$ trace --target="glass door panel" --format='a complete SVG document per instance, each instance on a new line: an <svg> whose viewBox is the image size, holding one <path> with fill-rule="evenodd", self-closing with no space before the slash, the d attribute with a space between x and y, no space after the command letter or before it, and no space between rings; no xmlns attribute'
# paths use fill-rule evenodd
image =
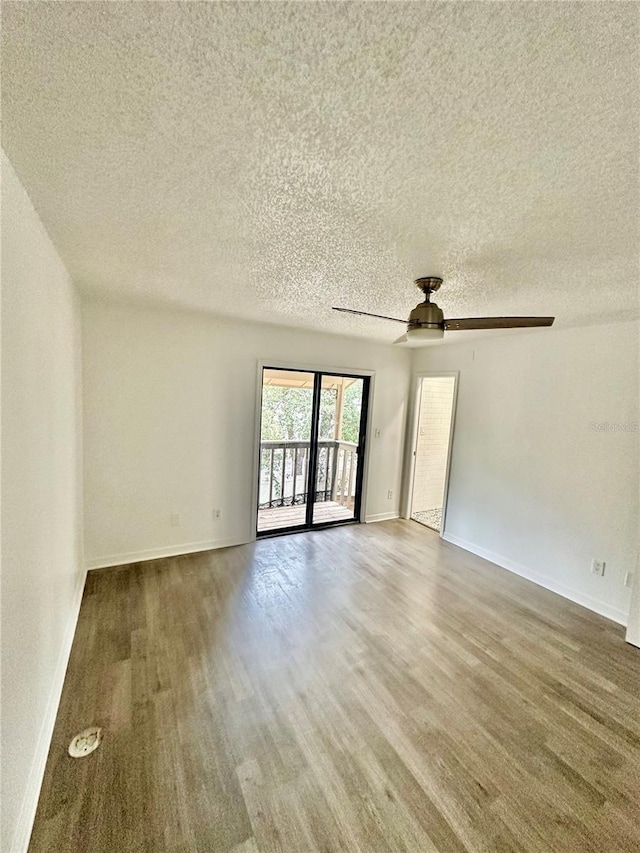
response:
<svg viewBox="0 0 640 853"><path fill-rule="evenodd" d="M308 481L311 458L311 440L315 374L311 372L263 368L258 509L257 533L299 528L307 526Z"/></svg>
<svg viewBox="0 0 640 853"><path fill-rule="evenodd" d="M360 500L361 480L360 462L364 445L365 403L368 379L349 376L321 374L317 416L317 448L315 472L315 485L312 521L314 525L353 520L358 517Z"/></svg>

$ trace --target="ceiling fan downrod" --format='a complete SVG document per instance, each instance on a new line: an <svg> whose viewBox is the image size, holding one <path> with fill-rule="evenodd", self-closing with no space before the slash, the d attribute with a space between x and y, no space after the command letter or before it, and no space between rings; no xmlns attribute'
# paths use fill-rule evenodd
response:
<svg viewBox="0 0 640 853"><path fill-rule="evenodd" d="M427 277L422 277L415 280L415 284L424 294L425 298L425 302L429 302L431 293L436 292L441 286L443 282L442 278L431 276Z"/></svg>

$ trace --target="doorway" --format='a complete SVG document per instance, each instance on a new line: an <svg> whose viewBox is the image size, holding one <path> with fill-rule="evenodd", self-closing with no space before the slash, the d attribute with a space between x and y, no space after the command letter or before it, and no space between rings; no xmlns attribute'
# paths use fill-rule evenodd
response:
<svg viewBox="0 0 640 853"><path fill-rule="evenodd" d="M415 521L440 533L444 530L449 472L457 386L457 374L419 376L417 399L416 431L414 440L413 473L409 516Z"/></svg>
<svg viewBox="0 0 640 853"><path fill-rule="evenodd" d="M370 377L273 367L262 367L257 521L256 530L258 536L297 531L359 521L361 511L363 470Z"/></svg>

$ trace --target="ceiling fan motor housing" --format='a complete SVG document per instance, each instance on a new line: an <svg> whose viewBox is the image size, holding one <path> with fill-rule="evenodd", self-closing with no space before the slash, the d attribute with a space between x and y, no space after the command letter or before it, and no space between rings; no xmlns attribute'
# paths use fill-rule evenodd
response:
<svg viewBox="0 0 640 853"><path fill-rule="evenodd" d="M409 316L408 328L412 328L416 325L429 328L443 328L444 318L443 312L435 303L427 302L421 303L412 310Z"/></svg>

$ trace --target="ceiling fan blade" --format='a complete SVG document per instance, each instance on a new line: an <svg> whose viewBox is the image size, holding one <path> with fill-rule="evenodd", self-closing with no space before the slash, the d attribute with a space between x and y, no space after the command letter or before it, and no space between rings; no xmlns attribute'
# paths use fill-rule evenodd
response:
<svg viewBox="0 0 640 853"><path fill-rule="evenodd" d="M444 321L444 327L446 331L460 330L497 329L539 327L551 326L554 321L555 317L487 317L483 318L475 318L449 319Z"/></svg>
<svg viewBox="0 0 640 853"><path fill-rule="evenodd" d="M362 311L339 307L332 307L332 310L358 315L373 317L375 318L389 320L402 323L407 326L408 321L397 318L380 315Z"/></svg>

